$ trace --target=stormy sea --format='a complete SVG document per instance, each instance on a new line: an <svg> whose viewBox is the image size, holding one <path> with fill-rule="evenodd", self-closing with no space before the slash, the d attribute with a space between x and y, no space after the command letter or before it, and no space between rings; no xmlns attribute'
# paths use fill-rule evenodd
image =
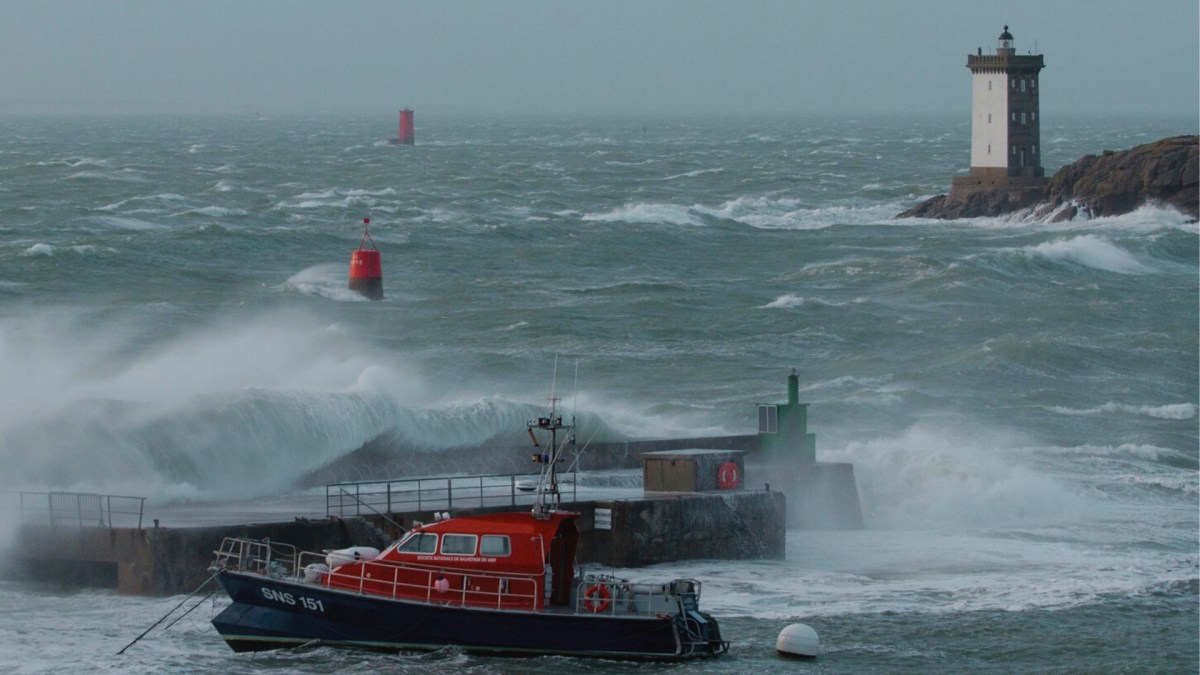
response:
<svg viewBox="0 0 1200 675"><path fill-rule="evenodd" d="M796 369L820 460L854 463L866 527L850 531L788 530L786 560L686 561L616 572L629 578L695 576L732 647L722 658L677 666L563 658L494 659L450 649L430 654L367 653L318 647L257 654L233 654L208 622L226 602L215 595L181 620L116 653L183 599L121 596L115 590L0 580L0 672L463 672L1194 673L1200 668L1198 356L1200 229L1176 211L1149 206L1123 216L1055 223L1017 216L956 221L894 220L894 215L947 188L969 163L970 120L953 116L538 117L440 116L417 111L415 146L388 145L396 122L389 112L373 116L11 117L0 119L0 489L0 545L9 552L21 547L14 493L66 491L145 497L146 520L184 512L193 504L251 504L288 495L307 476L380 438L466 472L454 450L522 435L554 385L581 421L580 436L608 440L754 433L757 403L783 400L786 374ZM1047 114L1041 136L1046 174L1080 157L1198 131L1195 117L1059 117ZM363 217L382 256L384 299L370 302L347 288L348 259L363 239ZM823 653L811 662L784 661L773 652L779 629L799 621L815 628Z"/></svg>

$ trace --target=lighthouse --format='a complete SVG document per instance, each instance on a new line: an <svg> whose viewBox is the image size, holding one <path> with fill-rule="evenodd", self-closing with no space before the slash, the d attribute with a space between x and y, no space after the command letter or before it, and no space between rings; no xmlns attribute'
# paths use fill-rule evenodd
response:
<svg viewBox="0 0 1200 675"><path fill-rule="evenodd" d="M1035 206L1044 198L1048 181L1041 161L1039 72L1045 67L1042 54L1018 55L1007 24L999 37L994 53L985 54L983 48L967 56L967 67L971 72L972 96L971 143L970 165L966 176L954 176L948 195L938 195L900 214L897 218L924 217L947 219L982 217L1013 213Z"/></svg>
<svg viewBox="0 0 1200 675"><path fill-rule="evenodd" d="M953 179L952 195L983 191L1007 191L1013 203L1025 201L1023 193L1040 191L1047 182L1041 160L1039 99L1039 73L1044 67L1043 54L1017 55L1013 37L1006 24L993 54L985 54L982 48L967 57L967 68L971 70L972 94L971 152L968 176Z"/></svg>

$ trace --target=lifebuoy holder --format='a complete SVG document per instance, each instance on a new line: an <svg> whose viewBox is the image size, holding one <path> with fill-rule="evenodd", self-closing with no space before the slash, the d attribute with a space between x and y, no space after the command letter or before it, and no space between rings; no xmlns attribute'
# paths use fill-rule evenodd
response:
<svg viewBox="0 0 1200 675"><path fill-rule="evenodd" d="M726 490L737 489L740 485L741 479L739 469L736 463L731 461L722 463L719 467L717 476L718 488L722 490Z"/></svg>
<svg viewBox="0 0 1200 675"><path fill-rule="evenodd" d="M611 592L606 584L594 584L585 591L584 598L584 606L590 611L594 613L599 613L605 611L611 604L612 596Z"/></svg>

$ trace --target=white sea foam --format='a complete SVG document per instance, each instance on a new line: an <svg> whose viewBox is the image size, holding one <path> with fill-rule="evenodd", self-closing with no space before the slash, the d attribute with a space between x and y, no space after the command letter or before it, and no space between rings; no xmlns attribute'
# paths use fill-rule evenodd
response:
<svg viewBox="0 0 1200 675"><path fill-rule="evenodd" d="M1196 418L1198 411L1198 405L1186 403L1159 405L1134 405L1112 402L1108 402L1101 406L1087 409L1075 409L1058 406L1052 406L1047 409L1065 415L1080 415L1084 416L1105 415L1116 412L1121 413L1147 416L1162 419L1180 420Z"/></svg>
<svg viewBox="0 0 1200 675"><path fill-rule="evenodd" d="M1193 496L1200 494L1200 486L1196 472L1192 471L1186 474L1160 475L1150 475L1139 473L1133 473L1114 476L1115 480L1139 487L1177 492Z"/></svg>
<svg viewBox="0 0 1200 675"><path fill-rule="evenodd" d="M825 450L822 455L833 460L854 462L869 522L878 527L898 529L957 526L985 526L1075 518L1087 502L1058 480L1021 462L1021 449L1029 444L1006 430L993 430L965 420L956 424L924 422L912 426L899 436L854 443L844 448Z"/></svg>
<svg viewBox="0 0 1200 675"><path fill-rule="evenodd" d="M605 213L591 214L585 214L581 219L585 221L604 222L618 222L699 226L704 224L704 220L694 213L688 208L670 204L656 203L632 203Z"/></svg>
<svg viewBox="0 0 1200 675"><path fill-rule="evenodd" d="M1146 444L1137 444L1127 443L1114 446L1103 446L1088 444L1076 446L1062 446L1034 448L1036 452L1044 454L1069 455L1092 458L1101 457L1124 457L1153 462L1157 462L1165 459L1196 460L1194 455L1189 458L1187 454L1177 450Z"/></svg>
<svg viewBox="0 0 1200 675"><path fill-rule="evenodd" d="M212 206L203 207L183 212L187 214L197 214L220 218L224 217L249 215L247 211L243 209Z"/></svg>
<svg viewBox="0 0 1200 675"><path fill-rule="evenodd" d="M702 579L704 607L720 616L748 616L781 620L883 613L936 613L1078 607L1117 595L1140 596L1165 583L1188 578L1191 566L1184 556L1150 555L1139 549L1112 545L1126 536L1108 524L1098 524L1091 529L1095 540L1063 540L1063 531L1053 528L1023 528L957 531L934 528L899 531L788 531L786 561L690 562L656 566L656 573L679 573ZM640 570L622 570L621 575L639 579Z"/></svg>
<svg viewBox="0 0 1200 675"><path fill-rule="evenodd" d="M1105 271L1123 274L1142 274L1154 271L1140 262L1131 254L1117 246L1097 236L1089 234L1067 239L1062 238L1021 249L1025 255L1045 259L1054 262L1067 262Z"/></svg>
<svg viewBox="0 0 1200 675"><path fill-rule="evenodd" d="M1165 229L1171 229L1200 234L1200 225L1189 216L1169 207L1152 204L1145 204L1131 212L1119 215L1089 218L1084 214L1078 214L1074 219L1052 222L1058 212L1041 213L1036 207L1001 216L964 219L956 222L968 225L991 229L1018 229L1035 228L1040 232L1074 232L1082 230L1145 234ZM942 222L934 219L903 219L910 222L927 224ZM918 202L927 199L933 195L919 197Z"/></svg>
<svg viewBox="0 0 1200 675"><path fill-rule="evenodd" d="M67 165L74 168L84 166L97 166L101 167L110 165L107 159L85 157L79 158L70 158L66 160Z"/></svg>
<svg viewBox="0 0 1200 675"><path fill-rule="evenodd" d="M147 221L135 218L118 216L101 216L91 219L92 222L106 227L110 229L136 231L145 231L169 229L167 225Z"/></svg>
<svg viewBox="0 0 1200 675"><path fill-rule="evenodd" d="M805 302L804 297L790 294L785 294L777 298L773 301L767 304L762 306L762 308L792 308L804 306Z"/></svg>
<svg viewBox="0 0 1200 675"><path fill-rule="evenodd" d="M701 169L683 173L670 175L663 178L662 180L667 181L678 180L676 179L696 177L707 174L721 173L725 170L719 168L713 169Z"/></svg>
<svg viewBox="0 0 1200 675"><path fill-rule="evenodd" d="M24 251L23 251L21 255L29 257L30 256L43 256L50 257L55 255L55 248L49 244L43 243L39 243L33 245Z"/></svg>
<svg viewBox="0 0 1200 675"><path fill-rule="evenodd" d="M305 294L320 296L333 300L348 302L363 302L369 300L361 294L348 288L346 266L330 263L323 263L305 269L293 275L283 284L284 288L293 289Z"/></svg>
<svg viewBox="0 0 1200 675"><path fill-rule="evenodd" d="M743 197L712 207L696 204L689 206L661 203L630 203L608 212L585 214L581 219L588 221L702 226L714 221L727 220L760 229L823 229L834 225L852 223L890 223L897 209L893 205L837 206L810 209L797 199L774 199L763 197Z"/></svg>

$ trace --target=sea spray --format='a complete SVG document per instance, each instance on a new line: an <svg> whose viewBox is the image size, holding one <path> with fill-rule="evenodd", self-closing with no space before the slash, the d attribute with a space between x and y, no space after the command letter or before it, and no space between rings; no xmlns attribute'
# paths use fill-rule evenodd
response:
<svg viewBox="0 0 1200 675"><path fill-rule="evenodd" d="M1076 519L1087 509L1088 500L1072 491L1068 485L1022 460L1020 449L1028 444L1018 433L966 421L939 420L916 423L898 436L857 442L823 453L825 460L853 461L865 504L867 527L892 529L975 528Z"/></svg>

